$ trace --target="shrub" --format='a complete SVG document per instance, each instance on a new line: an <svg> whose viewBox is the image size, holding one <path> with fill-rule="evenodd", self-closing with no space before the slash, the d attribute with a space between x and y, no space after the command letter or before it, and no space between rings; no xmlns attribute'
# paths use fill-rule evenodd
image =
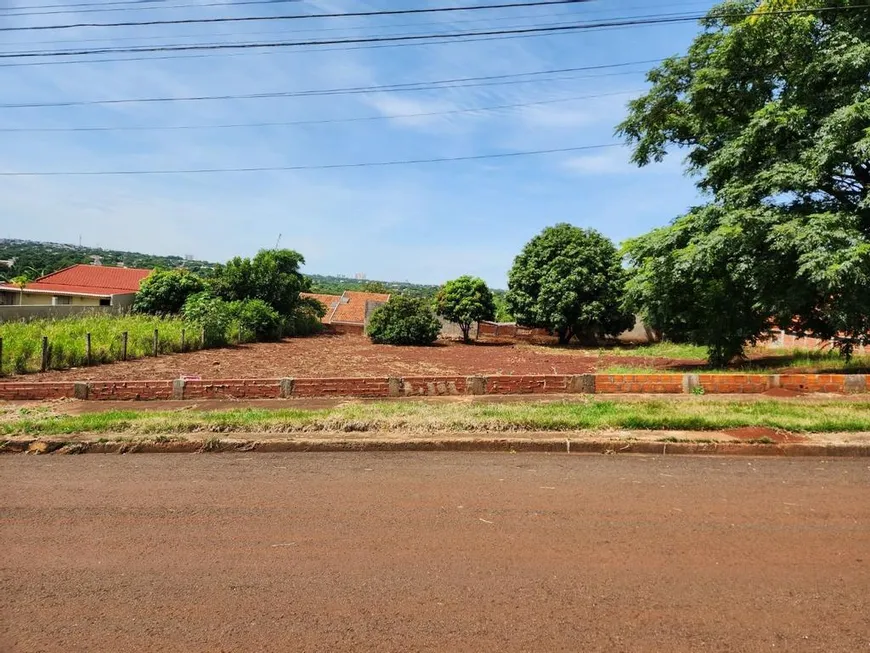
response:
<svg viewBox="0 0 870 653"><path fill-rule="evenodd" d="M284 320L283 331L285 336L305 336L314 335L323 331L323 325L320 319L326 314L326 309L323 304L316 300L308 298L303 298L292 314Z"/></svg>
<svg viewBox="0 0 870 653"><path fill-rule="evenodd" d="M262 250L252 259L236 257L225 264L217 266L209 283L215 295L227 301L241 301L249 299L261 299L283 316L291 315L300 303L300 292L307 290L310 284L298 269L305 261L300 254L291 250Z"/></svg>
<svg viewBox="0 0 870 653"><path fill-rule="evenodd" d="M153 272L141 282L140 288L135 297L133 308L135 312L166 315L179 313L190 296L203 291L205 287L201 278L187 270L158 270Z"/></svg>
<svg viewBox="0 0 870 653"><path fill-rule="evenodd" d="M266 302L256 299L242 300L228 303L229 311L234 320L244 333L255 341L273 341L279 339L282 334L282 320L279 314Z"/></svg>
<svg viewBox="0 0 870 653"><path fill-rule="evenodd" d="M234 317L231 304L219 298L215 297L207 290L190 296L185 303L182 310L185 319L200 328L202 332L203 346L209 347L226 345L229 340L228 331Z"/></svg>
<svg viewBox="0 0 870 653"><path fill-rule="evenodd" d="M387 303L375 310L368 326L368 334L373 343L399 345L428 345L436 340L442 327L428 303L421 299L394 294Z"/></svg>

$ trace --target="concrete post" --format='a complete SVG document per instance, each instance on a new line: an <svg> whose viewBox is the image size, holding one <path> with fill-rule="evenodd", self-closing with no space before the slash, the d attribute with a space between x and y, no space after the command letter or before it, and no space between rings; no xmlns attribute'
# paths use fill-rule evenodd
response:
<svg viewBox="0 0 870 653"><path fill-rule="evenodd" d="M85 341L86 349L86 365L89 366L92 364L92 358L91 337L91 333L87 331L86 336L86 343Z"/></svg>
<svg viewBox="0 0 870 653"><path fill-rule="evenodd" d="M572 393L595 394L595 374L585 374L583 375L575 375L569 378L567 392Z"/></svg>
<svg viewBox="0 0 870 653"><path fill-rule="evenodd" d="M397 397L401 396L403 387L403 379L396 377L390 377L388 380L388 395L391 397Z"/></svg>
<svg viewBox="0 0 870 653"><path fill-rule="evenodd" d="M487 377L473 376L471 377L467 377L466 382L466 393L473 395L484 395L486 392Z"/></svg>
<svg viewBox="0 0 870 653"><path fill-rule="evenodd" d="M42 342L41 372L47 371L49 364L49 350L48 337L43 335Z"/></svg>
<svg viewBox="0 0 870 653"><path fill-rule="evenodd" d="M844 381L844 389L846 393L863 393L867 392L867 383L865 375L857 374L853 374L849 375L846 375Z"/></svg>
<svg viewBox="0 0 870 653"><path fill-rule="evenodd" d="M280 398L287 398L292 397L294 389L295 384L295 380L292 378L281 378L280 381Z"/></svg>
<svg viewBox="0 0 870 653"><path fill-rule="evenodd" d="M184 400L184 391L186 383L184 379L173 379L172 394L172 400Z"/></svg>
<svg viewBox="0 0 870 653"><path fill-rule="evenodd" d="M698 374L684 374L682 381L682 388L684 393L690 394L697 388L701 387L701 386Z"/></svg>
<svg viewBox="0 0 870 653"><path fill-rule="evenodd" d="M74 398L81 400L87 400L89 397L89 383L85 382L74 382Z"/></svg>

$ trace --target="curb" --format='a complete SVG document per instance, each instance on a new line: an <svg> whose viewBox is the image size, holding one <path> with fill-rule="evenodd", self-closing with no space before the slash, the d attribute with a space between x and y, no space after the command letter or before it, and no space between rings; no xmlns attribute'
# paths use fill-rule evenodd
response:
<svg viewBox="0 0 870 653"><path fill-rule="evenodd" d="M417 440L391 440L381 439L359 440L320 439L271 440L213 439L202 441L181 440L160 442L155 440L99 442L76 442L57 439L19 438L0 443L0 454L51 454L66 455L92 453L111 454L146 453L221 453L244 452L281 453L366 452L459 452L608 454L764 456L795 457L870 457L870 444L824 444L802 443L768 444L720 442L716 443L676 442L633 442L606 440L535 439L505 438L468 439L452 438Z"/></svg>

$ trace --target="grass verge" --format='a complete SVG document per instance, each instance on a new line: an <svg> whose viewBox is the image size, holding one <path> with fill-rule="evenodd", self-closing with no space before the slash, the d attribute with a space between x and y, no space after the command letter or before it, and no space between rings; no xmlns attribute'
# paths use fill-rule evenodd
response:
<svg viewBox="0 0 870 653"><path fill-rule="evenodd" d="M315 410L283 409L249 409L218 411L162 411L158 412L116 411L75 416L8 410L0 416L0 433L4 436L82 434L151 434L285 432L487 432L545 431L550 432L616 429L680 430L715 430L753 426L760 426L796 432L870 432L870 402L815 402L811 404L773 401L737 402L709 401L700 398L696 401L672 402L657 400L630 402L602 401L591 399L568 402L518 404L468 404L384 403L348 404L331 409Z"/></svg>

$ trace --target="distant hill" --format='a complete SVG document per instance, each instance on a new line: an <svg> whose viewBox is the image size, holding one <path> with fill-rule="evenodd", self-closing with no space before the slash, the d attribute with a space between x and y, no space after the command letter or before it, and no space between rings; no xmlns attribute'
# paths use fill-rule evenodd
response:
<svg viewBox="0 0 870 653"><path fill-rule="evenodd" d="M9 268L0 263L0 278L5 279L24 274L35 278L78 263L90 264L97 255L102 264L108 266L122 264L127 267L150 268L160 267L169 268L184 267L196 272L207 273L215 263L199 260L188 260L180 256L163 256L58 243L8 239L0 239L0 261L14 259L14 266ZM328 275L309 275L314 291L330 294L340 294L345 290L365 290L407 294L424 297L434 296L438 286L416 284L405 282L387 282L360 280Z"/></svg>
<svg viewBox="0 0 870 653"><path fill-rule="evenodd" d="M418 284L407 282L395 282L351 279L337 276L308 275L312 282L312 291L327 294L340 294L344 291L357 291L380 292L394 294L404 294L419 297L434 297L439 286Z"/></svg>
<svg viewBox="0 0 870 653"><path fill-rule="evenodd" d="M147 254L57 243L7 239L0 239L0 261L14 259L14 265L9 268L0 263L0 276L7 278L24 274L35 278L69 266L82 263L89 264L98 256L103 266L113 266L121 265L132 268L183 267L199 272L210 269L214 264L205 261L195 260L188 260L180 256L158 256Z"/></svg>

